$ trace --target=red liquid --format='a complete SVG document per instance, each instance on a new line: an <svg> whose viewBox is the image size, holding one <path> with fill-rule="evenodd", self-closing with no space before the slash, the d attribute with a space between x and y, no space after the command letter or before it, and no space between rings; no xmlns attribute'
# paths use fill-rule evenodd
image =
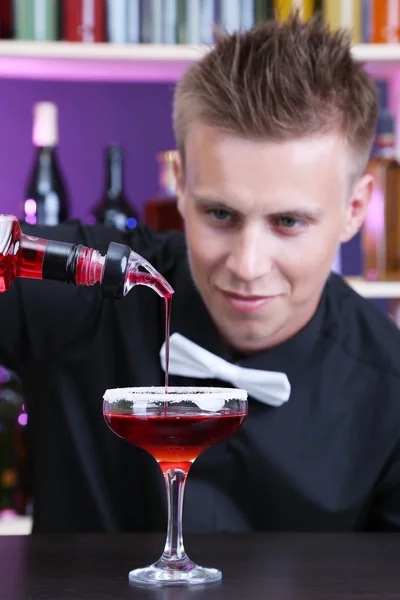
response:
<svg viewBox="0 0 400 600"><path fill-rule="evenodd" d="M38 279L42 279L42 267L47 241L27 236L21 232L19 221L15 218L0 216L0 292L6 291L16 277L21 277Z"/></svg>
<svg viewBox="0 0 400 600"><path fill-rule="evenodd" d="M139 284L150 285L154 288L163 296L165 301L166 321L165 325L166 355L165 386L165 393L168 393L168 383L169 361L169 347L170 325L170 321L172 305L172 295L170 291L166 289L162 280L151 274L142 272L133 271L127 275L131 284ZM164 416L166 415L167 405L166 403Z"/></svg>
<svg viewBox="0 0 400 600"><path fill-rule="evenodd" d="M235 434L244 421L246 415L242 413L234 413L202 415L177 415L165 417L158 415L132 415L105 413L106 422L114 433L129 442L147 451L160 463L160 467L165 471L170 468L178 468L187 471L193 462L204 450L221 441Z"/></svg>
<svg viewBox="0 0 400 600"><path fill-rule="evenodd" d="M166 322L166 344L165 348L166 352L166 359L165 382L165 393L168 393L168 383L169 361L169 348L170 326L170 321L172 305L172 297L170 296L165 298Z"/></svg>

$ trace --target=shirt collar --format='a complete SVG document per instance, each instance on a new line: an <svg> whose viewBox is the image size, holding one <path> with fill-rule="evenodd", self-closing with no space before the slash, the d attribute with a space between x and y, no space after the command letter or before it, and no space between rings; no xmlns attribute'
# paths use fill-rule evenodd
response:
<svg viewBox="0 0 400 600"><path fill-rule="evenodd" d="M238 356L223 342L211 319L192 278L187 260L186 259L179 269L174 287L175 291L173 298L171 321L171 333L178 332L204 348L228 361L233 362L243 367L256 369L284 371L291 380L306 367L316 345L323 333L327 312L327 299L330 280L326 283L316 311L311 320L293 337L275 347L246 356Z"/></svg>

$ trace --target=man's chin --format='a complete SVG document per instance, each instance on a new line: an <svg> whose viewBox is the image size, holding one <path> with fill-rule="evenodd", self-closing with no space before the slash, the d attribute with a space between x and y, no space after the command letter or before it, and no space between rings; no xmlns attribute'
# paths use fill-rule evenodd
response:
<svg viewBox="0 0 400 600"><path fill-rule="evenodd" d="M261 351L268 348L270 340L277 330L275 329L260 331L260 328L246 328L245 330L227 326L223 328L219 327L220 333L227 344L236 350L246 353L251 353Z"/></svg>

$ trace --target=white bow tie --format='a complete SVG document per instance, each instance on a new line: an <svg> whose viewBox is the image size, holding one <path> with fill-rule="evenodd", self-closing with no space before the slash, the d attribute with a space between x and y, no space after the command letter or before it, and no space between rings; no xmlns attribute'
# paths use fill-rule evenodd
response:
<svg viewBox="0 0 400 600"><path fill-rule="evenodd" d="M231 383L234 387L246 390L250 396L266 404L279 407L289 399L291 387L288 379L285 373L245 368L232 364L201 347L178 333L173 333L170 339L169 374L206 379L219 379ZM160 352L161 365L165 372L165 341Z"/></svg>

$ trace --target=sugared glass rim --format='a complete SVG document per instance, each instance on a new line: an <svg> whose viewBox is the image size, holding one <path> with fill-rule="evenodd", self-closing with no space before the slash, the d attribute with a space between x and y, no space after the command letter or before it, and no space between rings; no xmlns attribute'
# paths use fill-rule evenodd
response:
<svg viewBox="0 0 400 600"><path fill-rule="evenodd" d="M238 388L210 387L198 387L176 386L168 387L168 393L165 393L165 386L150 386L148 387L135 387L117 388L109 389L104 393L103 398L106 402L131 401L132 403L157 401L170 402L195 401L197 399L202 401L213 401L217 400L224 401L235 400L242 401L247 400L248 394L246 390Z"/></svg>

